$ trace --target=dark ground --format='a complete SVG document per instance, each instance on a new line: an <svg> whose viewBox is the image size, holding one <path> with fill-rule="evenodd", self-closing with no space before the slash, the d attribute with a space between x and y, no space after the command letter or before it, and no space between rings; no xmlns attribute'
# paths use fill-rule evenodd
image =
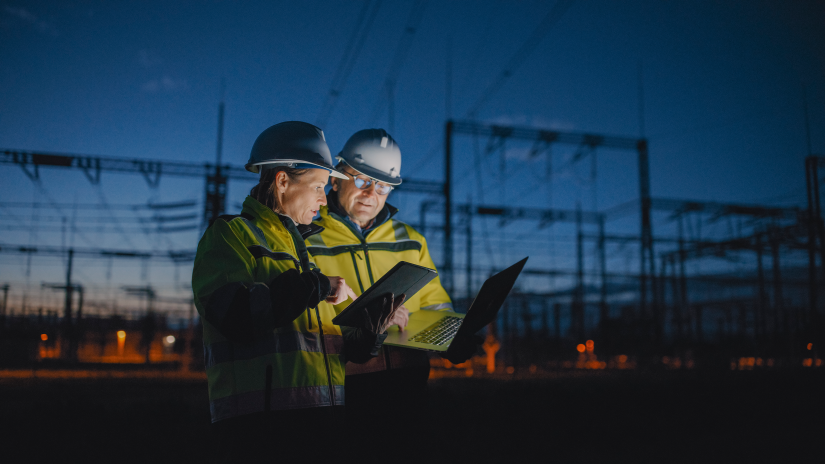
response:
<svg viewBox="0 0 825 464"><path fill-rule="evenodd" d="M823 462L825 437L825 371L819 369L807 371L717 372L685 371L644 372L638 371L581 371L552 374L547 378L504 381L456 378L431 381L431 416L435 425L429 445L439 458L431 462L508 462L527 457L533 462ZM210 424L205 382L137 379L86 380L74 379L4 380L0 380L0 444L4 462L195 462L201 464L216 462L217 452ZM383 462L406 462L403 445Z"/></svg>

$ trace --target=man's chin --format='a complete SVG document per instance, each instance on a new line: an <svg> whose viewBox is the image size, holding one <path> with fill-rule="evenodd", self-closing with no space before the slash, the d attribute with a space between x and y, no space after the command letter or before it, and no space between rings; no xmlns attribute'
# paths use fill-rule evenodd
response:
<svg viewBox="0 0 825 464"><path fill-rule="evenodd" d="M354 212L353 216L360 221L369 221L373 219L378 213L372 209L367 210L360 208L356 208Z"/></svg>

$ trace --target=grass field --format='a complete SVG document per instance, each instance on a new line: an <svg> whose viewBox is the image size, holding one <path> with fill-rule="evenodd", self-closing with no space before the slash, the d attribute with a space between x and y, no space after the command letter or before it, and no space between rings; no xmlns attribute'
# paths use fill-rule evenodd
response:
<svg viewBox="0 0 825 464"><path fill-rule="evenodd" d="M540 379L492 380L469 378L443 378L431 381L430 415L438 420L428 445L438 457L434 462L511 462L515 459L532 458L530 462L822 462L825 439L825 372L811 371L704 372L700 371L580 371L555 373ZM217 449L210 424L205 381L195 379L105 378L0 379L0 425L5 456L23 456L18 462L184 462L209 463L217 461ZM403 450L380 462L407 462Z"/></svg>

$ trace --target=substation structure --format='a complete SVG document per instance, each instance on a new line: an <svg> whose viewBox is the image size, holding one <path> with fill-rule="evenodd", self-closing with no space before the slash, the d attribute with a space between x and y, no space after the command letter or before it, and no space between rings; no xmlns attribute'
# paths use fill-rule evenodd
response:
<svg viewBox="0 0 825 464"><path fill-rule="evenodd" d="M40 182L40 169L60 168L81 171L92 185L99 185L103 172L110 172L142 175L149 188L157 188L162 177L204 178L205 182L201 227L205 228L226 210L226 196L229 180L256 182L259 177L241 167L221 163L221 139L219 135L217 163L192 163L143 159L126 159L113 157L5 149L0 157L0 165L18 166L32 182ZM48 310L44 317L41 307L37 316L31 315L19 321L7 317L9 284L3 286L3 305L0 309L0 329L15 328L21 337L40 340L39 336L48 336L38 325L44 325L43 330L57 331L60 342L60 358L75 362L79 347L89 326L100 326L99 318L83 317L84 288L72 278L76 258L99 258L123 260L169 260L175 263L191 263L195 256L195 249L170 250L163 252L138 250L41 246L24 246L0 242L0 253L33 256L65 257L67 265L65 282L57 284L44 284L43 289L58 290L65 292L64 304L60 316ZM170 300L159 297L151 286L131 286L120 289L132 296L142 297L146 310L136 323L144 341L168 320L156 308L157 303L191 304L191 298ZM400 192L439 195L444 191L441 182L406 179L403 185L396 189ZM26 356L37 349L29 345L21 350L8 346L4 351L14 357ZM195 319L190 309L189 324ZM142 346L148 350L149 342L142 342ZM150 359L147 350L145 359ZM17 337L5 337L10 340Z"/></svg>
<svg viewBox="0 0 825 464"><path fill-rule="evenodd" d="M513 365L566 354L570 348L591 338L607 353L657 353L725 347L729 352L778 356L804 355L805 347L824 343L822 326L825 250L825 231L820 206L820 187L825 157L811 156L806 159L807 210L651 197L647 140L640 139L486 124L470 121L445 122L444 182L406 179L397 192L423 194L417 226L434 244L440 239L443 252L438 267L445 285L460 307L467 305L477 289L476 283L496 270L477 264L478 238L473 222L495 217L501 226L516 221L532 221L539 230L555 223L575 224L575 269L548 267L543 262L530 262L523 275L532 278L564 278L573 283L544 293L515 288L491 330L503 341L503 354ZM639 199L605 210L514 208L503 205L481 205L453 202L452 155L456 135L487 137L487 153L501 149L509 138L531 143L530 157L542 156L554 143L577 146L576 160L602 147L634 152L638 161ZM217 163L189 163L3 149L0 164L19 167L35 183L44 167L80 170L92 184L98 184L104 171L142 175L151 189L158 186L162 176L202 178L204 182L203 228L225 211L228 180L255 182L257 177L238 166L220 163L220 138ZM72 260L82 257L166 260L191 263L195 250L156 252L0 244L0 253L68 257L65 282L44 284L43 290L66 292L61 318L50 313L36 320L56 330L66 359L75 359L82 326L83 287L72 280ZM608 269L608 250L635 250L639 273ZM619 235L605 230L610 221L630 212L639 216L639 234ZM121 290L145 298L147 320L155 317L157 303L163 303L149 286L133 286ZM6 284L0 321L5 330L15 324L6 317L8 288ZM653 214L664 217L662 229L669 231L653 237ZM728 225L726 233L707 236L701 229ZM585 254L593 247L593 271L587 271ZM154 321L135 327L148 335ZM438 214L442 220L428 224L428 213ZM463 254L463 267L455 258ZM464 285L455 285L462 276Z"/></svg>

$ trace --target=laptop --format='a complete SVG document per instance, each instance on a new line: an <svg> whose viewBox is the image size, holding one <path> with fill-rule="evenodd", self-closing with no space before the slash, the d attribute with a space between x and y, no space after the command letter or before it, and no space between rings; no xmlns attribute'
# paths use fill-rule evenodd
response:
<svg viewBox="0 0 825 464"><path fill-rule="evenodd" d="M410 314L408 325L402 332L397 325L388 329L384 345L396 346L421 350L441 352L447 351L455 337L471 336L493 321L528 259L524 259L487 279L479 291L466 314L447 311L420 310Z"/></svg>

